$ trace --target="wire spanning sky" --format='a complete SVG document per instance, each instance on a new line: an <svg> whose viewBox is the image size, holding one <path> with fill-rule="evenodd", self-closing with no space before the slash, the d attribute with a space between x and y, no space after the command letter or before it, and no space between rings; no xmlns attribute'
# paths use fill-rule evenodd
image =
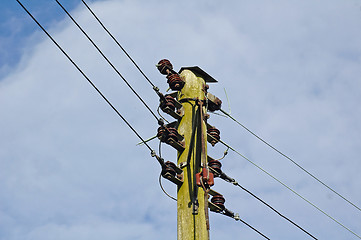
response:
<svg viewBox="0 0 361 240"><path fill-rule="evenodd" d="M210 85L209 91L223 100L223 109L228 110L226 90L232 115L252 130L291 157L304 167L357 205L361 206L361 122L361 30L361 0L247 1L231 1L222 4L206 1L125 1L87 1L100 18L163 93L167 88L166 80L154 66L162 58L169 58L176 68L198 65L220 82ZM163 194L158 184L159 166L146 147L136 146L139 140L103 101L69 62L31 20L15 1L1 1L0 6L0 240L127 239L176 239L176 203ZM35 1L22 1L60 44L139 132L145 138L154 136L158 127L155 120L112 70L87 40L64 14L54 1ZM321 185L231 121L212 114L209 123L220 129L222 139L357 233L361 235L361 213ZM224 172L320 239L357 239L266 175L237 155L230 153L222 161ZM238 188L217 179L214 189L224 195L227 207L271 239L308 239L306 235ZM159 101L150 86L101 28L80 1L67 1L62 2L149 105L156 111ZM210 212L211 239L260 239L257 234L239 222ZM220 144L213 148L209 144L209 155L216 158L221 157L225 149ZM176 160L176 152L168 146L162 146L162 152L166 160ZM176 186L163 180L164 187L172 196L176 196ZM158 150L158 143L156 139L149 144Z"/></svg>

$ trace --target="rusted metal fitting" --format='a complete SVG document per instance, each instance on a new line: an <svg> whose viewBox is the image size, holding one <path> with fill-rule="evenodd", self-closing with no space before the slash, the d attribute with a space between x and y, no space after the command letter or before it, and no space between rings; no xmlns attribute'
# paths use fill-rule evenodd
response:
<svg viewBox="0 0 361 240"><path fill-rule="evenodd" d="M160 126L157 131L157 135L158 139L162 142L165 142L166 136L166 130L164 126Z"/></svg>
<svg viewBox="0 0 361 240"><path fill-rule="evenodd" d="M164 163L166 164L165 165L162 169L161 175L165 178L181 187L182 183L183 185L183 171L179 168L177 167L175 163L168 161Z"/></svg>
<svg viewBox="0 0 361 240"><path fill-rule="evenodd" d="M166 143L172 140L176 142L178 142L178 136L177 138L178 133L176 129L171 127L168 127L162 126L158 128L158 129L157 137L159 138L161 142L166 142Z"/></svg>
<svg viewBox="0 0 361 240"><path fill-rule="evenodd" d="M168 132L168 141L173 140L176 142L178 142L178 136L177 138L178 133L177 129L169 127L167 128Z"/></svg>
<svg viewBox="0 0 361 240"><path fill-rule="evenodd" d="M214 145L219 142L220 138L220 131L216 128L214 126L210 126L207 128L207 132L211 137L210 142L212 146L216 146Z"/></svg>
<svg viewBox="0 0 361 240"><path fill-rule="evenodd" d="M177 173L176 171L177 165L176 167L175 163L168 161L166 162L165 163L165 168L162 169L162 176L165 176L166 173L168 173L173 176L175 177Z"/></svg>
<svg viewBox="0 0 361 240"><path fill-rule="evenodd" d="M173 66L169 60L167 59L164 59L160 60L156 66L160 73L164 75L168 75L173 70Z"/></svg>
<svg viewBox="0 0 361 240"><path fill-rule="evenodd" d="M185 83L180 77L178 73L170 73L172 74L168 74L167 77L168 81L166 82L168 83L170 88L175 91L178 91L182 89Z"/></svg>
<svg viewBox="0 0 361 240"><path fill-rule="evenodd" d="M160 107L162 111L167 113L168 112L167 108L167 106L170 110L175 111L176 107L175 104L176 106L176 99L169 95L166 95L164 99L160 103Z"/></svg>
<svg viewBox="0 0 361 240"><path fill-rule="evenodd" d="M221 109L222 101L217 97L210 93L207 93L208 105L208 111L213 112Z"/></svg>
<svg viewBox="0 0 361 240"><path fill-rule="evenodd" d="M201 187L205 187L208 188L214 185L214 174L210 172L207 168L203 168L202 171L196 174L196 184Z"/></svg>
<svg viewBox="0 0 361 240"><path fill-rule="evenodd" d="M208 163L208 166L214 170L218 176L221 174L222 174L222 170L221 169L222 165L220 161L213 159L214 160L210 160Z"/></svg>
<svg viewBox="0 0 361 240"><path fill-rule="evenodd" d="M162 125L164 126L160 126L157 131L157 136L160 141L170 145L175 148L179 151L184 151L184 137L180 135L176 129L167 125Z"/></svg>
<svg viewBox="0 0 361 240"><path fill-rule="evenodd" d="M220 210L223 211L225 208L225 204L224 206L225 201L225 197L224 199L223 195L216 195L211 198L211 202L215 205L221 209L219 210L218 208L216 211L216 212L220 212Z"/></svg>

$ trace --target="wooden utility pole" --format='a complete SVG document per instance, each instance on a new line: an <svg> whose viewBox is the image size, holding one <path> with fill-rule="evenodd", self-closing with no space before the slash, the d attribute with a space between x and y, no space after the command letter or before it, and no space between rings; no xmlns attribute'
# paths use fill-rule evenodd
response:
<svg viewBox="0 0 361 240"><path fill-rule="evenodd" d="M201 171L203 164L206 164L207 156L207 135L206 124L204 120L205 113L205 109L202 104L206 101L205 81L202 75L198 74L186 68L181 71L180 76L185 82L183 89L179 92L178 99L182 104L184 109L184 115L179 124L178 130L179 134L183 135L185 140L185 150L178 153L178 165L183 169L183 184L178 187L177 203L178 217L178 240L209 240L208 208L208 202L207 198L208 194L205 195L203 188L196 185L195 174Z"/></svg>

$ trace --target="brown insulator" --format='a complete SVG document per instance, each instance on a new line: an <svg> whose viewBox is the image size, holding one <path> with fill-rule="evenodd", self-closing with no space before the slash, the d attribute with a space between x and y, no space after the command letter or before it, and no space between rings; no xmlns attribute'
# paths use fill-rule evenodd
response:
<svg viewBox="0 0 361 240"><path fill-rule="evenodd" d="M175 91L178 91L182 89L185 83L180 77L178 73L174 73L167 75L168 83L170 88Z"/></svg>
<svg viewBox="0 0 361 240"><path fill-rule="evenodd" d="M175 128L167 127L167 140L165 141L169 141L172 140L176 142L178 142L178 138L177 137L178 133L176 129Z"/></svg>
<svg viewBox="0 0 361 240"><path fill-rule="evenodd" d="M168 72L173 70L173 67L171 63L168 59L162 59L162 61L161 59L157 65L157 67L161 74L166 75L168 74ZM167 71L168 70L170 71Z"/></svg>
<svg viewBox="0 0 361 240"><path fill-rule="evenodd" d="M221 168L222 166L221 162L217 160L213 160L215 159L211 160L208 162L208 166L212 168L212 169L216 171L217 174L221 174L222 172Z"/></svg>
<svg viewBox="0 0 361 240"><path fill-rule="evenodd" d="M165 100L162 100L160 104L160 108L163 110L161 111L168 112L165 110L167 107L173 111L175 111L176 107L175 106L176 102L175 98L171 97L173 96L167 95L165 96Z"/></svg>
<svg viewBox="0 0 361 240"><path fill-rule="evenodd" d="M210 143L211 143L212 147L213 146L217 143L219 142L220 138L220 132L217 128L213 127L209 127L207 130L207 133L211 136L213 137Z"/></svg>
<svg viewBox="0 0 361 240"><path fill-rule="evenodd" d="M167 173L171 174L172 176L176 176L176 170L174 170L178 167L172 162L168 161L166 163L165 161L165 166L166 166L162 171L162 175L165 175Z"/></svg>
<svg viewBox="0 0 361 240"><path fill-rule="evenodd" d="M165 142L166 138L166 130L164 126L160 126L157 131L157 136L158 138L161 142Z"/></svg>
<svg viewBox="0 0 361 240"><path fill-rule="evenodd" d="M221 195L216 195L212 197L211 202L215 205L219 207L222 211L225 209L225 204L224 206L225 200L225 198Z"/></svg>

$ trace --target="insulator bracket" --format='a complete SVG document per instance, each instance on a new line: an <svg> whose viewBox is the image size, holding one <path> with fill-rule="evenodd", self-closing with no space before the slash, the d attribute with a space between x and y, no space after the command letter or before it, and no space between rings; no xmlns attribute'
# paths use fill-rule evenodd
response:
<svg viewBox="0 0 361 240"><path fill-rule="evenodd" d="M174 118L178 120L179 120L183 117L184 113L184 111L183 107L181 103L177 101L173 94L168 94L162 99L161 97L159 107L160 107L162 111L170 115Z"/></svg>
<svg viewBox="0 0 361 240"><path fill-rule="evenodd" d="M173 122L163 126L160 126L158 129L157 137L159 138L161 142L165 142L166 144L170 145L179 151L183 152L185 148L184 145L184 137L178 133L177 129L173 126L175 126L177 122Z"/></svg>
<svg viewBox="0 0 361 240"><path fill-rule="evenodd" d="M182 170L176 166L177 165L172 162L168 161L165 164L166 168L162 169L162 177L174 183L179 186L181 186L183 183L183 170Z"/></svg>
<svg viewBox="0 0 361 240"><path fill-rule="evenodd" d="M208 124L207 125L207 140L212 146L216 146L214 145L219 142L220 138L220 131L216 128L215 127Z"/></svg>
<svg viewBox="0 0 361 240"><path fill-rule="evenodd" d="M213 111L219 110L221 109L222 101L217 97L210 93L207 93L208 105L208 110L211 112L215 112Z"/></svg>

